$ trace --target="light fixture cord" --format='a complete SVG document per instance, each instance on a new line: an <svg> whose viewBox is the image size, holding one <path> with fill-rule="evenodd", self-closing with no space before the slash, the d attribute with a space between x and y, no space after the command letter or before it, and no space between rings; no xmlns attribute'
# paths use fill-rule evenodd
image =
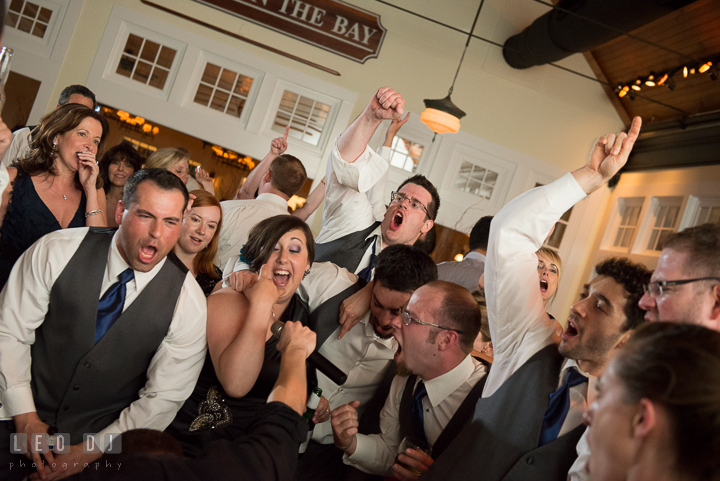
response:
<svg viewBox="0 0 720 481"><path fill-rule="evenodd" d="M471 39L478 19L484 3L484 0L481 0L477 13L469 33L458 67L451 86L448 92L448 96L452 94L457 77L464 59L464 57Z"/></svg>

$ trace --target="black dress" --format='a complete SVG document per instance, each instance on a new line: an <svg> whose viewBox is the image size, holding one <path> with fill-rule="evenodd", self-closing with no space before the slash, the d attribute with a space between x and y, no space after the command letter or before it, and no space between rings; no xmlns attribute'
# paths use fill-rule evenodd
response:
<svg viewBox="0 0 720 481"><path fill-rule="evenodd" d="M31 177L17 165L17 176L13 184L13 190L0 231L0 290L6 283L13 266L26 249L46 234L62 229L62 227L50 210L41 199L36 191ZM85 213L86 209L86 197L82 191L79 207L67 228L82 227L86 225Z"/></svg>
<svg viewBox="0 0 720 481"><path fill-rule="evenodd" d="M214 271L220 278L215 278L205 273L199 273L195 278L197 282L203 291L205 296L208 297L212 292L217 283L221 281L222 276L222 272L217 266L213 265Z"/></svg>
<svg viewBox="0 0 720 481"><path fill-rule="evenodd" d="M166 431L180 441L186 456L194 457L208 444L213 441L223 439L232 441L245 435L248 426L256 413L267 404L267 399L279 375L281 354L277 349L277 340L272 336L265 344L264 360L256 382L248 393L241 398L234 398L227 395L216 375L210 355L208 354L193 393L186 401L171 424ZM307 324L308 310L306 304L295 294L286 309L280 317L281 321L301 321L303 325ZM308 390L316 384L315 370L308 367Z"/></svg>

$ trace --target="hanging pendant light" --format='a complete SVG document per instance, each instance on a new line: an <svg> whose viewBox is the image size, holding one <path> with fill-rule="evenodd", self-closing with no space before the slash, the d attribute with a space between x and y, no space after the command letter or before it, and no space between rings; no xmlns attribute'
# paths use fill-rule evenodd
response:
<svg viewBox="0 0 720 481"><path fill-rule="evenodd" d="M436 134L451 133L457 133L460 128L460 120L467 114L452 102L451 97L458 74L483 5L484 0L481 0L480 4L466 42L454 79L446 97L442 99L424 99L425 109L421 114L420 119L423 122Z"/></svg>

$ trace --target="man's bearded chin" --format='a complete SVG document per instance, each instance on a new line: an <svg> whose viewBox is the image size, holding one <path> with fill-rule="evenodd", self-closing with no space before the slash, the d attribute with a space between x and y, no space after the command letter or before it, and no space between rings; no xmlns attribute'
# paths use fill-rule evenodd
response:
<svg viewBox="0 0 720 481"><path fill-rule="evenodd" d="M407 366L405 362L401 361L396 364L396 375L401 376L409 376L414 374Z"/></svg>
<svg viewBox="0 0 720 481"><path fill-rule="evenodd" d="M382 339L388 339L393 337L393 329L391 328L386 332L380 327L376 318L371 315L370 322L376 335Z"/></svg>

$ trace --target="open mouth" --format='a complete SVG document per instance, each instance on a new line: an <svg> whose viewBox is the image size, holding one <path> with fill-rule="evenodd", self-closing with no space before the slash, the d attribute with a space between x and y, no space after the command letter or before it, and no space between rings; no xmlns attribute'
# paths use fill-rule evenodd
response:
<svg viewBox="0 0 720 481"><path fill-rule="evenodd" d="M289 271L282 269L278 269L273 272L273 279L276 286L280 287L284 287L288 284L290 279L290 275Z"/></svg>
<svg viewBox="0 0 720 481"><path fill-rule="evenodd" d="M397 362L399 361L402 350L402 346L398 341L398 346L396 351L394 355L394 361ZM396 339L397 341L397 338Z"/></svg>
<svg viewBox="0 0 720 481"><path fill-rule="evenodd" d="M540 288L542 292L546 292L548 289L548 284L547 280L540 280Z"/></svg>
<svg viewBox="0 0 720 481"><path fill-rule="evenodd" d="M563 332L562 337L564 339L570 339L575 337L578 336L579 332L573 320L572 319L568 319L568 325L565 331Z"/></svg>
<svg viewBox="0 0 720 481"><path fill-rule="evenodd" d="M153 246L146 246L140 248L139 253L140 261L144 263L148 263L152 262L155 258L157 254L157 248Z"/></svg>
<svg viewBox="0 0 720 481"><path fill-rule="evenodd" d="M190 236L190 240L196 245L198 246L202 245L203 241L199 238L192 236Z"/></svg>
<svg viewBox="0 0 720 481"><path fill-rule="evenodd" d="M396 211L392 219L390 224L390 228L393 230L398 230L403 222L404 218L404 214L400 211Z"/></svg>

